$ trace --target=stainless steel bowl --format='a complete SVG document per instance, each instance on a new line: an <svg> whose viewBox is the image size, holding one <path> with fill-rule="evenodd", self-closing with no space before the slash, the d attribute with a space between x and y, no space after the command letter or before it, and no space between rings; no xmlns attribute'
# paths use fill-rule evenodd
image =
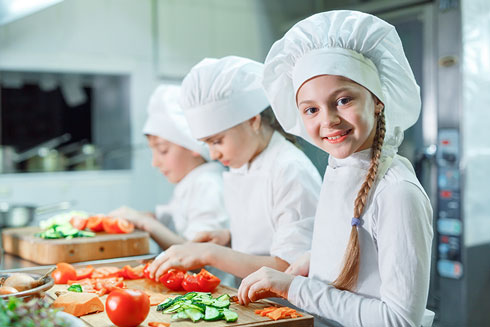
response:
<svg viewBox="0 0 490 327"><path fill-rule="evenodd" d="M18 297L19 298L23 298L27 300L36 297L42 297L46 291L53 287L54 283L53 277L49 276L45 278L45 283L37 287L27 290L11 294L0 295L0 298L6 299L12 296ZM37 279L43 275L32 273L28 273L26 274L32 277L32 278ZM4 277L7 278L14 273L0 273L0 278Z"/></svg>

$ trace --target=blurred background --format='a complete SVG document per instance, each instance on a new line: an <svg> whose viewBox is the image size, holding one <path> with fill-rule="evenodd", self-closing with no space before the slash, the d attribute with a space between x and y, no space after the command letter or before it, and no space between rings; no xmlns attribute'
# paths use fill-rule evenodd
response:
<svg viewBox="0 0 490 327"><path fill-rule="evenodd" d="M436 312L436 326L487 326L490 322L490 193L490 127L490 0L442 0L434 1L400 0L56 0L0 0L0 209L4 211L13 206L57 207L105 213L124 204L140 210L153 211L155 204L168 202L173 187L151 165L151 155L141 131L146 117L146 107L150 94L159 83L178 84L190 68L204 57L239 55L263 62L271 45L298 21L314 13L334 9L355 9L374 14L388 21L396 27L421 90L423 102L422 114L417 124L407 131L400 152L411 160L434 206L434 244L431 283L428 307ZM326 163L326 155L302 141L302 147L323 175ZM31 223L43 218L41 209Z"/></svg>

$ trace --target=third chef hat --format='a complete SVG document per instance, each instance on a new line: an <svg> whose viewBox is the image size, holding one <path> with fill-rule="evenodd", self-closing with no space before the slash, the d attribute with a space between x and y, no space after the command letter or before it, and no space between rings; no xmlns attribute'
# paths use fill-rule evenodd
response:
<svg viewBox="0 0 490 327"><path fill-rule="evenodd" d="M175 85L160 85L153 93L150 99L148 107L148 117L143 129L143 133L158 136L166 140L181 146L189 150L197 152L206 160L210 160L209 151L206 144L193 138L183 112L178 103L180 95L180 87Z"/></svg>
<svg viewBox="0 0 490 327"><path fill-rule="evenodd" d="M182 82L181 104L194 137L199 139L210 136L237 125L249 119L258 114L268 107L269 103L261 84L263 69L263 64L245 58L233 56L229 56L219 59L206 58L192 68Z"/></svg>
<svg viewBox="0 0 490 327"><path fill-rule="evenodd" d="M397 148L403 140L403 131L413 125L418 118L421 106L419 89L404 53L401 41L394 27L375 16L355 11L339 10L316 14L299 22L288 31L283 38L274 43L265 61L263 85L278 120L287 132L300 136L314 144L308 135L300 117L296 102L297 91L305 81L320 75L339 75L350 79L366 88L379 98L385 105L386 128L385 145Z"/></svg>

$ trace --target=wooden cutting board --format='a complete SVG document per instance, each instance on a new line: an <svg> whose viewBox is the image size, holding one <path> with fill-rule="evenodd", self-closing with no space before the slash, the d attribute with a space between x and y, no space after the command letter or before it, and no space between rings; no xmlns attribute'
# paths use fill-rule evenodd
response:
<svg viewBox="0 0 490 327"><path fill-rule="evenodd" d="M224 321L213 321L215 322L202 321L195 323L189 320L171 322L171 314L166 314L156 311L156 306L150 307L150 311L148 316L140 326L144 327L148 326L148 322L154 321L171 323L171 327L193 327L202 326L213 327L236 326L243 326L247 327L264 326L299 327L313 327L313 316L301 313L304 317L284 319L276 321L271 320L267 317L263 317L254 313L255 310L264 308L270 306L272 302L261 300L246 307L235 303L230 304L230 309L236 311L239 316L237 322L233 323L228 323ZM171 291L161 284L145 279L127 280L125 282L128 288L140 289L150 291L161 293L167 296L172 297L183 294L178 292ZM88 327L114 327L105 311L80 317ZM237 294L237 290L227 286L220 285L213 294L214 297L227 293L232 296ZM46 293L52 299L56 298L55 292L66 289L69 285L56 285ZM107 295L100 297L105 306Z"/></svg>
<svg viewBox="0 0 490 327"><path fill-rule="evenodd" d="M55 264L61 262L67 262L69 263L140 255L149 253L149 233L138 230L128 234L108 234L104 232L96 233L96 237L86 237L80 238L47 240L34 236L42 230L38 227L22 227L20 228L11 228L2 230L2 241L4 251L18 256L24 259L40 264Z"/></svg>

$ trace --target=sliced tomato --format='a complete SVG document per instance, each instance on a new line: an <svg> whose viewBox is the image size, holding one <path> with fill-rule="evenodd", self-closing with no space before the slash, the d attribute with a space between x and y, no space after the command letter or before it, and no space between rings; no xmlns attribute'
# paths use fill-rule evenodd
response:
<svg viewBox="0 0 490 327"><path fill-rule="evenodd" d="M52 272L52 276L56 284L65 284L70 280L75 280L76 278L76 272L75 268L71 265L67 263L60 263L56 265L58 267Z"/></svg>
<svg viewBox="0 0 490 327"><path fill-rule="evenodd" d="M186 273L184 272L185 271L173 269L175 270L170 270L166 273L161 276L159 280L161 283L169 289L175 291L182 291L183 289L183 281L184 281L186 277Z"/></svg>
<svg viewBox="0 0 490 327"><path fill-rule="evenodd" d="M96 216L92 216L88 218L86 227L93 231L94 232L99 232L104 231L103 220L103 216L98 215Z"/></svg>
<svg viewBox="0 0 490 327"><path fill-rule="evenodd" d="M182 287L185 291L190 292L200 292L200 288L197 274L187 274L182 282Z"/></svg>
<svg viewBox="0 0 490 327"><path fill-rule="evenodd" d="M99 267L95 268L92 274L92 278L100 278L119 277L120 275L120 269L116 267L108 266L104 267Z"/></svg>
<svg viewBox="0 0 490 327"><path fill-rule="evenodd" d="M79 230L83 230L86 228L88 219L83 217L75 216L73 216L70 220L70 224L75 228Z"/></svg>
<svg viewBox="0 0 490 327"><path fill-rule="evenodd" d="M150 274L149 267L152 262L151 261L147 263L146 264L143 270L144 277L147 279L151 279L150 276Z"/></svg>
<svg viewBox="0 0 490 327"><path fill-rule="evenodd" d="M134 225L130 222L124 219L120 218L104 217L103 222L104 231L108 233L118 234L121 233L131 233L134 229Z"/></svg>
<svg viewBox="0 0 490 327"><path fill-rule="evenodd" d="M82 268L77 268L76 271L76 279L78 280L88 278L90 278L94 270L94 267L90 265L87 266Z"/></svg>
<svg viewBox="0 0 490 327"><path fill-rule="evenodd" d="M202 292L213 292L220 283L220 279L216 276L210 273L206 270L205 269L201 269L201 271L197 275L197 279L199 287L199 291Z"/></svg>
<svg viewBox="0 0 490 327"><path fill-rule="evenodd" d="M122 268L121 273L122 277L126 279L139 279L144 278L144 275L143 270L145 267L144 265L140 265L135 267L134 268L128 265L127 265Z"/></svg>

